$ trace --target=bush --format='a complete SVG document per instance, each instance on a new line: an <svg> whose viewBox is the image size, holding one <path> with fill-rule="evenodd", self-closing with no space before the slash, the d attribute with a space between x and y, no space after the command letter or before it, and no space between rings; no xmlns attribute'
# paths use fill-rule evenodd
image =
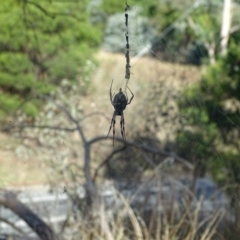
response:
<svg viewBox="0 0 240 240"><path fill-rule="evenodd" d="M181 155L195 162L197 168L199 164L205 168L204 173L208 170L220 184L230 186L229 192L234 199L240 197L238 189L240 185L240 179L239 175L240 169L240 154L239 150L240 122L240 77L239 73L240 69L240 50L236 42L236 38L232 38L227 55L223 58L219 59L215 64L207 68L200 83L187 89L183 94L179 102L179 106L183 115L185 116L185 122L178 136L179 151ZM235 214L240 216L236 208ZM240 220L237 216L236 221Z"/></svg>

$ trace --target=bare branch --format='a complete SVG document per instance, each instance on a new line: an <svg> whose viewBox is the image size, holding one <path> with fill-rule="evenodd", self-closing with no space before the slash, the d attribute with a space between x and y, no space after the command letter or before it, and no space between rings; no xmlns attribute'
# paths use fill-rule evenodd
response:
<svg viewBox="0 0 240 240"><path fill-rule="evenodd" d="M98 173L102 167L110 161L114 155L126 149L127 147L125 144L124 146L113 151L111 153L106 159L101 162L101 163L95 171L93 178L93 182L95 182L98 175Z"/></svg>
<svg viewBox="0 0 240 240"><path fill-rule="evenodd" d="M18 227L13 223L8 220L8 219L1 217L0 216L0 221L4 222L10 226L14 229L18 231L19 233L26 234L22 229Z"/></svg>
<svg viewBox="0 0 240 240"><path fill-rule="evenodd" d="M3 238L0 238L2 240L10 240L8 239L17 240L39 240L39 238L37 237L29 237L25 235L8 234L7 234L3 234Z"/></svg>
<svg viewBox="0 0 240 240"><path fill-rule="evenodd" d="M24 220L33 231L43 240L60 240L57 236L49 226L33 212L26 206L18 200L17 199L15 194L9 191L2 191L0 195L0 204L9 209L19 216L22 220Z"/></svg>
<svg viewBox="0 0 240 240"><path fill-rule="evenodd" d="M37 8L47 16L53 18L55 18L57 16L66 16L74 18L78 21L82 21L82 19L78 18L76 15L72 14L70 14L62 12L50 12L43 7L39 4L35 2L27 0L25 1L27 4L31 4Z"/></svg>
<svg viewBox="0 0 240 240"><path fill-rule="evenodd" d="M60 127L56 126L42 125L29 125L25 124L15 125L11 124L13 125L6 125L1 127L0 130L1 131L8 131L14 129L34 128L45 129L56 130L69 132L73 132L79 129L76 127L77 128ZM79 122L85 121L88 118L94 115L101 115L108 119L108 118L104 113L100 112L95 112L88 114L81 118Z"/></svg>
<svg viewBox="0 0 240 240"><path fill-rule="evenodd" d="M110 119L108 117L105 113L96 111L97 112L93 112L86 115L81 118L80 121L81 122L90 117L94 115L100 115L107 119L108 120Z"/></svg>
<svg viewBox="0 0 240 240"><path fill-rule="evenodd" d="M79 133L80 137L84 143L85 145L86 143L87 142L81 127L79 123L71 114L65 107L59 104L53 99L50 97L44 96L40 95L42 96L39 96L39 98L47 100L47 101L51 102L56 106L62 111L66 114L70 121L72 121L76 126Z"/></svg>
<svg viewBox="0 0 240 240"><path fill-rule="evenodd" d="M174 153L172 152L168 152L164 150L155 148L149 147L145 145L136 144L136 143L128 141L125 141L125 144L136 148L144 150L144 151L153 153L161 155L167 157L171 157L178 161L182 163L191 170L194 168L192 164L190 163L185 159L180 157ZM107 138L104 136L99 136L94 138L87 142L90 144L90 145L102 140L104 140ZM124 142L121 138L117 137L115 139L116 141L124 143Z"/></svg>
<svg viewBox="0 0 240 240"><path fill-rule="evenodd" d="M56 126L40 125L27 125L21 124L23 125L7 125L3 126L0 130L3 131L8 131L14 128L22 129L27 128L33 128L46 129L55 130L71 132L78 130L77 128L58 127Z"/></svg>

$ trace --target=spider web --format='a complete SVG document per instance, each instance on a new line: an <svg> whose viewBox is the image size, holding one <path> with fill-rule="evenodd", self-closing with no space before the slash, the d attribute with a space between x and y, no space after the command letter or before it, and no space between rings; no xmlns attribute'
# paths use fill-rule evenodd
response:
<svg viewBox="0 0 240 240"><path fill-rule="evenodd" d="M135 141L139 142L143 145L147 145L153 147L162 147L170 151L177 151L176 146L173 146L176 141L176 134L184 131L189 128L189 133L194 133L200 130L207 132L208 128L204 121L200 122L196 125L189 123L176 104L181 94L186 87L193 86L196 82L200 83L200 79L193 82L185 82L191 80L191 76L187 75L181 77L177 79L177 76L174 84L178 85L177 89L174 89L173 82L167 83L169 78L161 79L166 76L164 73L168 68L169 74L173 75L178 73L181 66L177 63L176 54L171 53L166 44L169 40L168 35L172 30L198 8L200 2L196 1L191 5L167 28L158 36L161 43L161 48L175 64L165 61L156 49L152 50L152 44L141 44L141 39L131 39L131 32L130 35L130 46L134 45L142 49L138 53L131 57L131 71L133 74L128 82L129 86L135 86L135 94L136 98L143 98L143 92L146 92L150 95L142 101L139 108L130 106L127 107L126 112L131 112L134 108L134 113L131 115L133 119L131 123L126 121L126 129L131 129L131 131L142 131L135 135ZM203 177L207 175L211 172L216 179L220 179L220 175L226 173L230 175L225 180L231 182L230 177L234 174L226 163L227 158L222 151L221 147L228 148L227 139L225 139L225 145L222 142L216 150L215 155L211 160L218 163L216 165L211 163L205 166L204 159L201 159L201 152L205 151L203 140L200 135L195 134L191 134L191 139L189 136L189 152L186 146L179 152L194 165L200 159L198 172L194 173L196 178ZM144 80L150 84L146 84L144 89L140 87L140 82L134 74L139 70L138 65L144 59L148 59L145 55L150 53L158 61L164 62L165 69L159 69L159 75L154 79L151 74ZM216 116L216 122L224 128L223 124L228 124L228 122L236 127L233 131L239 132L239 118L234 119L229 111L225 111L221 108L221 104L217 103L213 107L210 114ZM214 92L211 86L205 86L206 92L202 92L194 102L188 102L192 109L198 109L200 114L206 109L206 102L203 101L206 96L211 96ZM126 164L125 173L131 177L136 172L136 168L144 168L144 164ZM137 159L133 152L123 154L123 156L118 158L121 162L124 159ZM173 121L168 124L164 123L160 116L169 115L171 112ZM148 153L143 158L145 162L149 161L156 164L157 160ZM201 55L203 59L210 57L200 49L194 51L196 55ZM239 109L239 100L234 107L234 104L231 100L228 104L229 108ZM216 83L224 94L224 84L216 78ZM235 134L235 138L236 148L232 151L236 154L239 150L239 142ZM213 171L209 171L210 166L218 168L217 173ZM221 40L219 36L215 41L216 45L219 46ZM150 72L154 70L148 70L147 64L143 70ZM154 108L164 108L164 110L156 110L150 111ZM145 123L145 132L140 130ZM172 112L171 107L176 108L177 112ZM174 100L175 104L165 107ZM181 127L175 127L180 122ZM194 152L199 153L198 155L194 156ZM210 150L209 158L212 157ZM193 114L187 115L191 118ZM219 144L218 139L214 140ZM153 94L153 99L149 96ZM229 133L231 137L234 133ZM159 98L163 95L164 99ZM135 21L130 18L129 21ZM154 124L159 126L153 127ZM160 88L158 92L157 86ZM152 84L153 80L156 83ZM205 158L209 157L206 154ZM159 159L160 163L163 160Z"/></svg>
<svg viewBox="0 0 240 240"><path fill-rule="evenodd" d="M191 85L191 77L193 77L195 82L199 81L198 77L190 76L197 73L196 68L190 67L184 69L181 65L177 63L176 54L172 53L166 43L171 40L167 37L176 25L183 20L197 8L197 1L183 11L181 15L167 28L158 37L161 41L161 48L172 62L165 60L158 49L152 49L150 44L146 44L144 40L137 36L132 36L129 30L130 56L131 73L129 82L124 77L124 69L120 77L114 75L109 78L109 83L114 77L116 85L122 85L123 89L128 85L135 95L133 103L126 108L125 127L128 140L138 144L156 149L163 149L169 152L177 152L176 142L177 134L189 126L186 118L180 111L177 102L185 87ZM79 149L79 145L73 141L66 141L66 139L76 139L75 135L68 135L68 133L54 133L48 130L36 130L27 132L30 140L32 136L40 136L40 143L48 145L47 148L41 147L40 152L42 158L51 158L51 163L54 163L56 172L66 171L66 178L72 178L79 183L82 179L79 173L82 165L71 168L69 162L69 156L76 154L80 163L82 153ZM131 182L134 177L137 181L142 172L147 169L147 164L157 169L163 178L171 178L173 174L180 178L185 173L177 166L175 157L161 157L142 151L135 151L129 148L112 159L118 164L115 169L109 169L113 172L112 177L118 172L120 177L126 177ZM83 99L77 96L79 92L78 88L74 87L66 96L64 90L56 93L62 103L69 108L71 113L75 114L78 119L84 120L81 103ZM55 108L54 104L49 104L45 107L47 113L44 120L48 123L53 123L58 126L63 126L74 127L65 120L60 117L60 112ZM191 144L189 152L185 149L180 153L192 164L194 164L193 154L191 148L196 152L201 151L202 144L199 136L191 136ZM94 156L97 160L101 159L103 152L106 156L106 148L109 148L109 142L104 142L100 144L100 148L93 148ZM222 109L216 107L211 111L216 111L225 118L219 118L219 122L225 123L226 118L239 129L238 122L233 119L222 111ZM204 105L202 101L205 94L202 95L194 103L190 102L190 106L199 109L203 109ZM101 133L104 134L108 129L108 121L104 121L104 125L100 125ZM109 84L101 83L97 86L104 87L104 94L108 95ZM89 120L84 126L84 130L92 129L93 123ZM133 24L137 27L138 23L130 14L129 19L129 24ZM217 152L217 159L220 163L224 160L221 152ZM133 17L139 11L139 7L132 6ZM125 31L123 27L122 41L125 47ZM68 82L64 82L62 88L71 88ZM35 149L30 149L32 158L36 153ZM199 127L204 130L207 125L200 123ZM22 158L22 148L18 147L18 151ZM104 100L109 107L109 100L106 96ZM124 12L122 15L122 24L124 27ZM148 61L152 63L150 70L149 68ZM211 95L212 88L207 88ZM146 78L140 80L141 74ZM97 130L94 130L94 135L98 134ZM112 115L111 110L106 113ZM59 116L52 119L52 115ZM50 171L50 174L54 175L54 171ZM195 126L190 129L194 132ZM68 191L74 190L69 187ZM122 65L123 70L126 65ZM121 133L116 130L116 134ZM216 42L221 41L218 38ZM122 169L122 163L125 164ZM225 88L219 84L221 88ZM88 103L90 107L92 103ZM122 57L124 60L124 53Z"/></svg>

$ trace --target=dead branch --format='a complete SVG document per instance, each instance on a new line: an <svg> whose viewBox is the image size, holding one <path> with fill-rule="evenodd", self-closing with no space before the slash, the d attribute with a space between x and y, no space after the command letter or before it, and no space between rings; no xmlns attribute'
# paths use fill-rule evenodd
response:
<svg viewBox="0 0 240 240"><path fill-rule="evenodd" d="M39 98L44 99L48 101L53 103L57 108L63 112L64 112L71 122L73 122L76 126L79 133L80 137L85 145L86 141L86 139L82 129L80 125L78 120L76 120L68 110L62 105L57 103L54 99L50 97L44 96L40 95L42 96L39 96Z"/></svg>
<svg viewBox="0 0 240 240"><path fill-rule="evenodd" d="M170 157L178 161L183 164L191 170L193 169L193 165L190 163L185 159L180 157L173 152L169 152L161 149L149 147L145 145L141 144L139 144L129 141L125 141L126 145L131 146L135 148L137 148L145 151L148 152L160 155L167 157ZM89 146L90 145L102 140L106 140L106 137L104 136L98 136L88 141ZM124 143L124 142L121 138L117 137L115 137L115 139L116 141Z"/></svg>
<svg viewBox="0 0 240 240"><path fill-rule="evenodd" d="M98 175L98 173L102 167L108 163L112 158L114 155L126 149L127 146L125 145L121 147L111 152L111 153L106 159L101 162L101 163L95 171L93 178L93 182L95 182Z"/></svg>
<svg viewBox="0 0 240 240"><path fill-rule="evenodd" d="M19 129L32 128L45 129L56 130L69 132L73 132L77 130L77 128L60 127L56 126L37 125L30 125L24 124L21 124L17 125L6 125L2 127L1 126L1 131L6 131L6 132L11 130L14 129Z"/></svg>
<svg viewBox="0 0 240 240"><path fill-rule="evenodd" d="M7 219L2 217L0 217L0 221L5 223L10 226L14 229L18 231L20 233L25 234L25 233L22 229L18 227L13 223Z"/></svg>
<svg viewBox="0 0 240 240"><path fill-rule="evenodd" d="M14 193L9 191L2 191L0 195L0 205L1 205L11 210L23 220L24 220L31 229L43 240L60 240L60 239L49 226L25 205L19 201Z"/></svg>

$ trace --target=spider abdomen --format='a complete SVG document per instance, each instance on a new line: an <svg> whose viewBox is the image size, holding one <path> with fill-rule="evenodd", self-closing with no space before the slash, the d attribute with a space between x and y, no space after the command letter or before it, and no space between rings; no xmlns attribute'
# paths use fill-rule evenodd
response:
<svg viewBox="0 0 240 240"><path fill-rule="evenodd" d="M127 99L123 92L120 92L118 93L114 96L113 103L114 108L116 112L116 115L121 115L121 114L124 110L126 107L127 103Z"/></svg>

